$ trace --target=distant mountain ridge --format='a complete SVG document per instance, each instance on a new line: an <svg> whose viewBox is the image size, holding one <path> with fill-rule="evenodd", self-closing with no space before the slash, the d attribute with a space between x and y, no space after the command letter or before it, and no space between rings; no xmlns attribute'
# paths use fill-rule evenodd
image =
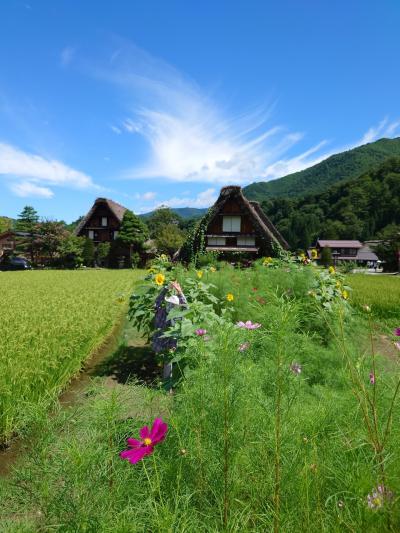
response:
<svg viewBox="0 0 400 533"><path fill-rule="evenodd" d="M182 208L169 208L172 212L184 219L201 218L208 210L208 208L201 208L186 207ZM145 219L151 217L155 211L150 212L141 214L139 216Z"/></svg>
<svg viewBox="0 0 400 533"><path fill-rule="evenodd" d="M390 157L400 157L400 137L392 139L383 138L377 141L360 146L350 150L333 155L321 162L304 170L267 182L257 182L245 187L243 191L246 197L251 200L262 201L270 198L289 197L298 197L323 192L336 183L354 178L377 167Z"/></svg>

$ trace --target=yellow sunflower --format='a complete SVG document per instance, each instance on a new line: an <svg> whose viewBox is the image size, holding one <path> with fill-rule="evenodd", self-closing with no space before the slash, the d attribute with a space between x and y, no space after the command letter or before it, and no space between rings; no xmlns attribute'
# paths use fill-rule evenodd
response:
<svg viewBox="0 0 400 533"><path fill-rule="evenodd" d="M312 249L311 252L311 258L313 259L317 259L318 257L318 253L316 249Z"/></svg>
<svg viewBox="0 0 400 533"><path fill-rule="evenodd" d="M349 296L348 292L345 289L344 291L343 289L342 294L343 299L347 300Z"/></svg>
<svg viewBox="0 0 400 533"><path fill-rule="evenodd" d="M203 275L203 271L197 271L196 273L198 278L201 279Z"/></svg>
<svg viewBox="0 0 400 533"><path fill-rule="evenodd" d="M213 266L210 267L210 272L216 272L216 268Z"/></svg>
<svg viewBox="0 0 400 533"><path fill-rule="evenodd" d="M335 272L335 268L332 266L330 266L328 270L330 274L334 274Z"/></svg>
<svg viewBox="0 0 400 533"><path fill-rule="evenodd" d="M263 261L263 265L266 266L267 266L272 263L273 259L270 257L265 257Z"/></svg>
<svg viewBox="0 0 400 533"><path fill-rule="evenodd" d="M154 278L155 282L158 286L162 286L164 284L165 278L164 274L160 273L157 273Z"/></svg>
<svg viewBox="0 0 400 533"><path fill-rule="evenodd" d="M232 302L234 299L234 295L231 293L227 293L226 298L226 299L228 302Z"/></svg>

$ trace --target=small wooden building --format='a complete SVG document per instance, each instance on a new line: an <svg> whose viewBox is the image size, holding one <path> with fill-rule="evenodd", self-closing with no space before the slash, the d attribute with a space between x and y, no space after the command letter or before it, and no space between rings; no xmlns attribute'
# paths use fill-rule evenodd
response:
<svg viewBox="0 0 400 533"><path fill-rule="evenodd" d="M191 242L185 244L179 257L185 260L189 246L194 253L202 251L211 251L218 252L222 257L241 253L252 259L264 256L274 256L276 247L289 248L288 244L263 211L258 202L246 200L240 186L228 186L223 188L217 201L201 221Z"/></svg>
<svg viewBox="0 0 400 533"><path fill-rule="evenodd" d="M75 230L75 235L91 238L96 246L100 243L114 241L118 236L119 231L124 214L127 208L111 200L104 198L97 198L92 207L85 217L79 223Z"/></svg>
<svg viewBox="0 0 400 533"><path fill-rule="evenodd" d="M317 252L317 260L321 259L322 250L329 247L332 257L334 263L341 262L354 262L360 265L375 267L379 260L375 253L368 243L364 243L364 244L357 240L334 240L318 239L314 248ZM307 251L309 257L312 258L312 248Z"/></svg>
<svg viewBox="0 0 400 533"><path fill-rule="evenodd" d="M0 234L0 257L4 255L15 255L18 245L20 246L26 243L31 237L29 233L21 231L8 230Z"/></svg>
<svg viewBox="0 0 400 533"><path fill-rule="evenodd" d="M14 252L14 251L16 247L16 232L11 230L9 230L0 234L0 257L4 254Z"/></svg>

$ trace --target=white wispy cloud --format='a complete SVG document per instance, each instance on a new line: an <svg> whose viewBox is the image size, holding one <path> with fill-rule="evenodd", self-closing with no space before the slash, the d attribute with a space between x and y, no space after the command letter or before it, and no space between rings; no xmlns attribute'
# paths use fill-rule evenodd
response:
<svg viewBox="0 0 400 533"><path fill-rule="evenodd" d="M304 133L290 132L282 126L270 124L271 109L263 105L245 113L232 115L226 106L219 106L209 94L205 94L194 81L186 77L172 66L131 44L119 43L118 49L111 56L106 66L92 68L92 73L104 80L118 85L131 99L131 115L118 125L118 132L138 133L148 142L148 158L142 165L134 165L123 173L124 178L141 179L165 178L179 182L206 182L221 185L229 183L245 184L257 180L270 180L313 166L333 154L377 139L383 136L392 137L400 126L400 121L391 122L386 118L377 127L372 127L357 141L347 146L332 146L327 150L328 140L323 140L295 155L291 155L300 141L304 140ZM176 203L180 198L170 199Z"/></svg>
<svg viewBox="0 0 400 533"><path fill-rule="evenodd" d="M110 127L112 131L118 135L120 135L122 132L121 128L118 127L114 125L111 125Z"/></svg>
<svg viewBox="0 0 400 533"><path fill-rule="evenodd" d="M124 173L124 177L136 179L161 177L181 182L196 181L224 184L230 182L244 183L252 178L262 175L265 168L299 141L303 134L289 132L284 128L269 123L271 108L260 106L232 117L228 110L220 107L191 80L186 78L173 67L132 45L119 46L107 64L92 69L92 73L102 79L117 85L131 98L131 109L126 118L115 126L120 131L139 134L147 141L149 157L143 164L133 166Z"/></svg>
<svg viewBox="0 0 400 533"><path fill-rule="evenodd" d="M43 198L48 199L54 197L54 192L47 187L39 186L34 183L27 181L23 181L21 182L11 183L10 186L11 191L17 196L22 197L39 198Z"/></svg>
<svg viewBox="0 0 400 533"><path fill-rule="evenodd" d="M368 130L356 144L352 146L352 147L369 143L373 142L380 138L385 137L391 137L395 135L400 125L400 121L390 122L388 117L386 117L376 126L370 127Z"/></svg>
<svg viewBox="0 0 400 533"><path fill-rule="evenodd" d="M184 195L180 196L176 196L153 205L151 209L147 210L152 210L157 208L161 206L166 206L171 208L184 207L189 207L204 208L209 207L214 204L218 197L218 193L217 189L213 188L209 188L201 192L197 195L193 197Z"/></svg>
<svg viewBox="0 0 400 533"><path fill-rule="evenodd" d="M0 174L6 177L9 181L9 186L14 193L20 196L39 196L43 198L50 198L55 193L48 187L57 186L66 187L76 189L89 189L98 190L100 189L87 174L72 168L57 160L44 157L40 155L28 153L16 147L6 143L0 143Z"/></svg>
<svg viewBox="0 0 400 533"><path fill-rule="evenodd" d="M141 124L136 122L129 118L128 118L124 120L122 125L125 130L130 133L140 133L141 129Z"/></svg>
<svg viewBox="0 0 400 533"><path fill-rule="evenodd" d="M136 194L135 197L137 199L145 201L149 201L154 200L158 193L151 191L140 194Z"/></svg>
<svg viewBox="0 0 400 533"><path fill-rule="evenodd" d="M76 48L71 46L67 46L62 49L62 50L60 54L60 60L61 66L66 67L71 63L73 59L76 52Z"/></svg>
<svg viewBox="0 0 400 533"><path fill-rule="evenodd" d="M265 180L274 179L309 168L317 164L335 154L352 149L365 144L373 142L384 137L391 138L398 134L400 126L400 120L390 121L386 117L376 126L370 127L360 139L350 144L338 146L327 151L320 150L327 145L327 141L322 141L315 146L293 157L280 159L268 166L260 177Z"/></svg>

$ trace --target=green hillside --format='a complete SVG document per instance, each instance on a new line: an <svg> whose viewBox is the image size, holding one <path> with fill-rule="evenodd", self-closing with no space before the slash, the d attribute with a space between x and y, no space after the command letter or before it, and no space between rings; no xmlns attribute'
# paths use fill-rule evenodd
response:
<svg viewBox="0 0 400 533"><path fill-rule="evenodd" d="M254 183L244 188L244 194L248 199L260 201L274 197L298 197L307 194L322 192L335 183L356 177L378 166L389 157L400 157L400 137L393 139L382 139L332 156L312 167L272 181Z"/></svg>
<svg viewBox="0 0 400 533"><path fill-rule="evenodd" d="M357 178L335 184L322 193L308 195L301 198L276 198L265 200L261 205L264 210L282 233L293 249L306 248L315 242L317 238L334 239L352 239L367 240L380 234L384 233L400 231L400 158L391 158L376 169L363 174Z"/></svg>

